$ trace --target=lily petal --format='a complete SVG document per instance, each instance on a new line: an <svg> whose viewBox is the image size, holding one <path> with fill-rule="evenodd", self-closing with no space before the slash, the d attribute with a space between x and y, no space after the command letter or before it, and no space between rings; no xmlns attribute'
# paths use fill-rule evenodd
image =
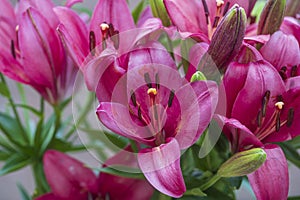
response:
<svg viewBox="0 0 300 200"><path fill-rule="evenodd" d="M41 196L40 196L34 200L60 200L62 199L56 196L52 193L48 193L46 194L45 194Z"/></svg>
<svg viewBox="0 0 300 200"><path fill-rule="evenodd" d="M83 0L67 0L65 6L67 7L71 7L75 4L83 2Z"/></svg>
<svg viewBox="0 0 300 200"><path fill-rule="evenodd" d="M96 38L97 44L101 43L102 34L101 32L100 25L104 22L113 24L114 28L120 32L122 32L135 28L134 22L129 9L126 1L124 0L113 0L115 1L107 0L99 0L96 6L91 19L90 28L91 31L94 31Z"/></svg>
<svg viewBox="0 0 300 200"><path fill-rule="evenodd" d="M79 199L83 199L88 193L82 193L82 191L90 192L96 194L99 188L98 189L97 179L94 173L90 169L85 167L84 164L60 152L52 150L48 150L45 154L43 160L44 168L46 177L54 195L61 198Z"/></svg>
<svg viewBox="0 0 300 200"><path fill-rule="evenodd" d="M172 197L177 198L181 197L186 190L186 189L182 174L180 167L180 150L179 145L175 138L170 138L167 143L151 149L145 149L139 152L138 157L139 166L147 179L156 189L163 193Z"/></svg>
<svg viewBox="0 0 300 200"><path fill-rule="evenodd" d="M298 40L298 43L300 43L300 25L299 23L295 18L291 17L285 17L281 26L280 29L282 31L286 34L290 34L295 36L294 37Z"/></svg>
<svg viewBox="0 0 300 200"><path fill-rule="evenodd" d="M73 11L72 10L65 7L56 7L55 6L54 11L58 17L61 23L58 27L57 29L64 44L66 46L69 53L77 65L79 67L83 62L86 57L89 53L88 40L87 41L88 35L88 33L87 28L85 24L77 14Z"/></svg>
<svg viewBox="0 0 300 200"><path fill-rule="evenodd" d="M263 165L259 169L248 176L249 181L256 196L258 200L286 199L287 199L289 187L289 182L288 167L286 159L284 154L282 150L276 145L266 145L264 149L267 155L267 159Z"/></svg>

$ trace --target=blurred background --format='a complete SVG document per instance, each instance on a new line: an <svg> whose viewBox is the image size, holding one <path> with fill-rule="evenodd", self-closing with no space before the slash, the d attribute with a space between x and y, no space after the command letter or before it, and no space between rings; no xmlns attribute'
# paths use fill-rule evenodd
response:
<svg viewBox="0 0 300 200"><path fill-rule="evenodd" d="M21 170L11 174L4 176L0 177L0 200L17 200L21 199L20 193L17 187L17 183L23 185L26 190L31 194L34 190L34 180L29 167L28 167ZM290 181L290 185L289 196L300 196L300 170L297 168L291 165L289 171ZM84 162L88 165L92 167L96 167L102 164L94 157L94 156L87 152L71 155L77 158ZM251 187L244 182L241 188L237 193L237 200L256 200L252 192ZM87 7L89 10L93 10L97 0L84 0L82 4L75 5L75 9L80 10L85 10ZM30 88L25 86L26 90L27 97L30 97L29 101L33 105L38 105L39 99L37 93ZM10 88L17 102L19 97L17 88L13 81L9 81ZM135 7L139 2L141 0L129 0L129 5L131 9ZM6 110L5 106L4 101L0 95L0 110ZM58 4L62 4L63 0L54 0L54 2ZM68 112L72 113L72 109L70 105ZM12 4L16 2L16 0L11 0ZM0 162L0 167L4 166ZM77 141L80 142L80 140Z"/></svg>

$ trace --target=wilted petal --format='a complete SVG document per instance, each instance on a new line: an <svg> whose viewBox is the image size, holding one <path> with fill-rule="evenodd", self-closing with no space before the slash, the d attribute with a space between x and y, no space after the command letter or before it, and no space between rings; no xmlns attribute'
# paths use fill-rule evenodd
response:
<svg viewBox="0 0 300 200"><path fill-rule="evenodd" d="M52 150L48 150L45 154L43 159L44 169L47 181L49 184L54 195L61 198L68 198L81 200L82 199L87 198L87 192L97 194L99 187L97 183L97 179L95 175L91 170L84 166L84 164L60 152Z"/></svg>
<svg viewBox="0 0 300 200"><path fill-rule="evenodd" d="M180 150L179 145L175 138L169 138L167 143L151 149L145 149L139 152L138 157L139 166L147 179L156 189L163 193L172 197L178 198L181 197L186 190L185 185L180 167Z"/></svg>
<svg viewBox="0 0 300 200"><path fill-rule="evenodd" d="M93 13L93 14L90 25L90 31L94 31L96 38L97 44L100 44L102 36L100 25L104 22L113 24L114 28L120 32L122 32L135 28L134 22L127 4L126 0L113 0L115 1L107 0L100 0L97 4Z"/></svg>
<svg viewBox="0 0 300 200"><path fill-rule="evenodd" d="M288 167L286 159L284 154L280 148L276 145L266 145L264 150L267 154L267 159L263 165L256 171L248 176L249 181L255 194L257 199L260 200L287 199L289 187L289 180Z"/></svg>
<svg viewBox="0 0 300 200"><path fill-rule="evenodd" d="M61 24L58 27L58 32L68 51L73 59L76 63L78 67L82 64L89 52L89 47L88 45L89 43L87 39L88 37L88 33L86 25L76 13L70 9L63 7L55 7L54 10L59 19Z"/></svg>
<svg viewBox="0 0 300 200"><path fill-rule="evenodd" d="M181 111L181 119L176 129L177 133L175 137L179 144L181 149L187 148L197 141L200 136L207 127L210 121L215 110L218 99L218 91L217 86L214 82L206 81L197 81L190 84L184 86L175 94L178 99L180 104L179 108Z"/></svg>
<svg viewBox="0 0 300 200"><path fill-rule="evenodd" d="M277 31L272 35L270 39L260 50L261 53L263 57L279 70L283 67L287 67L287 74L290 74L291 67L300 64L300 54L299 45L296 39L293 35L287 35L281 32L282 31Z"/></svg>

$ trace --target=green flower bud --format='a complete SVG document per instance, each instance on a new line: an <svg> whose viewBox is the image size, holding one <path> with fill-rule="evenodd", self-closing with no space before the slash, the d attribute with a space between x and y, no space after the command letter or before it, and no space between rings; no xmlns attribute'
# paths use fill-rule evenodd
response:
<svg viewBox="0 0 300 200"><path fill-rule="evenodd" d="M230 177L243 176L251 173L257 170L265 161L267 156L264 150L260 148L254 148L246 151L240 152L239 152L235 154L224 163L222 164L217 173L219 176L224 177Z"/></svg>
<svg viewBox="0 0 300 200"><path fill-rule="evenodd" d="M278 30L279 30L280 27L282 23L284 17L286 2L286 0L268 0L261 14L258 24L257 35L265 34L263 35L272 34Z"/></svg>
<svg viewBox="0 0 300 200"><path fill-rule="evenodd" d="M213 35L211 41L211 43L206 54L202 58L199 65L199 70L203 72L209 79L211 78L215 79L215 75L220 72L216 72L216 68L212 67L213 66L217 67L221 73L225 73L227 66L230 62L236 55L239 51L242 44L245 33L246 22L247 20L246 14L244 9L235 4L227 13L221 21Z"/></svg>
<svg viewBox="0 0 300 200"><path fill-rule="evenodd" d="M152 0L148 1L150 2L151 9L154 17L160 18L164 26L170 26L170 20L167 13L166 9L164 5L163 0Z"/></svg>
<svg viewBox="0 0 300 200"><path fill-rule="evenodd" d="M293 17L300 13L300 1L298 0L290 0L287 2L286 11L285 15L288 16L293 16Z"/></svg>
<svg viewBox="0 0 300 200"><path fill-rule="evenodd" d="M198 71L194 73L191 78L190 82L200 81L203 80L207 80L205 76L202 72Z"/></svg>

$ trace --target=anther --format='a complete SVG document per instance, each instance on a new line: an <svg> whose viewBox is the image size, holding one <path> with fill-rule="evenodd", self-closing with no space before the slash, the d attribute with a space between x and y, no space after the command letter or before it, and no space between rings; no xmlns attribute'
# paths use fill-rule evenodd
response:
<svg viewBox="0 0 300 200"><path fill-rule="evenodd" d="M110 23L108 25L108 33L109 37L111 37L115 34L115 30L113 25L114 24Z"/></svg>
<svg viewBox="0 0 300 200"><path fill-rule="evenodd" d="M143 120L142 117L141 109L139 105L138 108L138 118L141 120Z"/></svg>
<svg viewBox="0 0 300 200"><path fill-rule="evenodd" d="M148 87L148 88L152 88L152 85L149 73L145 73L144 75L144 79Z"/></svg>
<svg viewBox="0 0 300 200"><path fill-rule="evenodd" d="M16 54L14 42L15 41L11 40L11 53L14 59L16 59Z"/></svg>
<svg viewBox="0 0 300 200"><path fill-rule="evenodd" d="M294 117L294 108L290 108L288 112L287 125L286 123L287 127L290 127L292 125Z"/></svg>
<svg viewBox="0 0 300 200"><path fill-rule="evenodd" d="M291 77L293 77L297 76L297 65L296 65L292 67L291 72Z"/></svg>
<svg viewBox="0 0 300 200"><path fill-rule="evenodd" d="M207 4L205 0L202 0L202 3L204 8L206 19L206 23L209 24L209 19L208 21L209 13L209 12Z"/></svg>
<svg viewBox="0 0 300 200"><path fill-rule="evenodd" d="M229 9L230 3L231 2L227 2L225 5L223 12L223 16L225 16L225 15Z"/></svg>
<svg viewBox="0 0 300 200"><path fill-rule="evenodd" d="M147 90L147 94L150 95L156 96L157 94L157 90L154 88L150 88Z"/></svg>
<svg viewBox="0 0 300 200"><path fill-rule="evenodd" d="M218 16L217 15L214 19L213 26L213 28L216 28L219 22L220 17Z"/></svg>
<svg viewBox="0 0 300 200"><path fill-rule="evenodd" d="M265 117L266 113L267 104L268 104L270 97L270 92L268 89L265 93L265 94L262 101L262 117Z"/></svg>
<svg viewBox="0 0 300 200"><path fill-rule="evenodd" d="M287 72L287 67L285 66L281 68L279 72L279 73L283 80L286 80L287 79L286 70Z"/></svg>
<svg viewBox="0 0 300 200"><path fill-rule="evenodd" d="M168 103L168 107L171 107L172 105L175 94L175 92L176 91L172 90L170 92Z"/></svg>
<svg viewBox="0 0 300 200"><path fill-rule="evenodd" d="M90 51L93 56L95 55L95 51L94 50L96 46L95 35L96 34L92 31L90 31L89 38L89 47Z"/></svg>
<svg viewBox="0 0 300 200"><path fill-rule="evenodd" d="M155 77L156 89L159 89L160 87L160 81L158 73L156 73Z"/></svg>
<svg viewBox="0 0 300 200"><path fill-rule="evenodd" d="M136 98L135 94L133 90L132 89L130 93L131 97L131 100L134 106L136 107L137 105Z"/></svg>
<svg viewBox="0 0 300 200"><path fill-rule="evenodd" d="M111 36L111 40L113 41L115 49L118 49L119 47L119 31L114 31L114 34L112 38Z"/></svg>
<svg viewBox="0 0 300 200"><path fill-rule="evenodd" d="M262 121L262 113L261 109L258 113L257 118L257 123L258 127L261 127Z"/></svg>
<svg viewBox="0 0 300 200"><path fill-rule="evenodd" d="M276 125L275 129L276 127L276 132L279 132L280 128L280 123L281 125L280 118L280 112L278 112L276 116Z"/></svg>

